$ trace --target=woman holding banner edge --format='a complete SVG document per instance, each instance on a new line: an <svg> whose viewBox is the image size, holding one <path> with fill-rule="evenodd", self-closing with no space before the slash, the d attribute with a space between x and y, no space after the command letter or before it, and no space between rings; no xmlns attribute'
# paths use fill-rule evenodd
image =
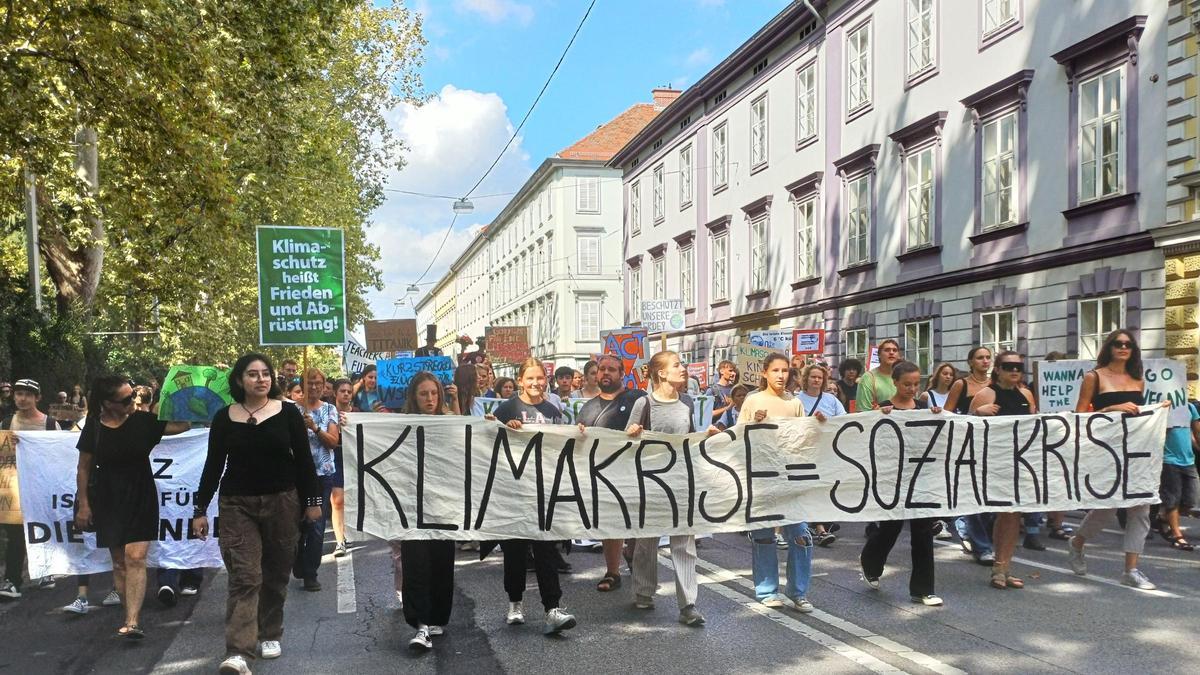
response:
<svg viewBox="0 0 1200 675"><path fill-rule="evenodd" d="M191 427L187 422L161 422L151 413L133 410L134 394L129 378L121 376L98 377L90 390L89 417L77 444L80 453L77 470L77 499L76 526L83 532L95 526L97 547L109 549L112 560L114 585L125 607L125 622L117 631L117 637L137 640L145 637L139 621L146 585L146 557L150 543L159 539L159 493L153 477L149 455L165 435L182 433Z"/></svg>
<svg viewBox="0 0 1200 675"><path fill-rule="evenodd" d="M792 417L805 417L805 411L800 399L789 393L786 389L791 373L788 358L780 353L772 353L764 359L759 390L747 396L740 410L737 424L757 423L769 418ZM806 596L810 583L814 539L806 521L780 527L787 544L787 598L797 612L810 613L816 609ZM749 533L752 543L752 566L756 597L764 606L774 608L785 606L785 599L779 595L779 565L774 528L760 528ZM815 409L813 416L823 423L827 415Z"/></svg>
<svg viewBox="0 0 1200 675"><path fill-rule="evenodd" d="M1076 408L1076 413L1095 412L1107 412L1128 415L1137 414L1144 403L1144 371L1139 347L1131 332L1120 329L1109 334L1102 344L1097 359L1096 368L1085 374ZM1142 590L1154 590L1156 587L1137 567L1149 528L1149 505L1127 507L1124 534L1124 572L1120 583ZM1095 536L1116 517L1116 508L1091 509L1068 544L1068 562L1073 572L1080 576L1087 576L1087 567L1083 549L1088 539ZM1164 401L1163 406L1170 406L1169 401Z"/></svg>
<svg viewBox="0 0 1200 675"><path fill-rule="evenodd" d="M504 584L509 600L509 608L505 618L508 625L525 624L523 598L526 582L527 553L531 548L539 591L545 611L544 634L554 634L576 627L576 618L562 609L559 605L562 593L556 565L558 558L555 550L556 542L509 539L499 543L503 553ZM545 397L547 383L542 361L529 357L519 366L517 378L521 386L521 392L496 408L494 415L497 421L514 430L521 430L524 424L560 424L563 419L562 411ZM483 550L481 557L489 551Z"/></svg>

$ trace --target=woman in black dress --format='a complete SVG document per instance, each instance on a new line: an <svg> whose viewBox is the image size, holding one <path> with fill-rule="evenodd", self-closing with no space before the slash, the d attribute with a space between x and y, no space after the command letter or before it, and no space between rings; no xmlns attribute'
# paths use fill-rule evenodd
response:
<svg viewBox="0 0 1200 675"><path fill-rule="evenodd" d="M164 434L181 433L189 428L188 423L160 422L152 413L134 410L133 386L124 376L103 376L92 384L88 418L77 443L80 454L77 471L77 502L76 525L82 530L95 528L98 547L109 548L113 565L114 586L125 608L125 622L116 633L120 637L137 640L145 636L138 619L146 588L146 557L150 542L159 539L159 501L149 456Z"/></svg>

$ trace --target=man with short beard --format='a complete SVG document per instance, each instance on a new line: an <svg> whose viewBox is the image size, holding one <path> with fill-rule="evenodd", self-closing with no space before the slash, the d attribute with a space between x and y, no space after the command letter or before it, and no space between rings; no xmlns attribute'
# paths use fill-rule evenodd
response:
<svg viewBox="0 0 1200 675"><path fill-rule="evenodd" d="M623 368L620 359L612 355L603 355L597 360L598 395L588 400L581 408L577 416L580 432L585 433L587 427L600 427L620 431L626 430L633 402L647 394L641 389L623 389ZM624 541L620 539L606 539L602 543L607 572L597 585L597 591L606 592L619 588L621 584L620 563Z"/></svg>

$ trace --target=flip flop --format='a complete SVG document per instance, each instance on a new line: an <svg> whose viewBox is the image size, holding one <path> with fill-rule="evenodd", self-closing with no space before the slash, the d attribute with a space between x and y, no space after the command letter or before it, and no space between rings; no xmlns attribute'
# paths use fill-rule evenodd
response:
<svg viewBox="0 0 1200 675"><path fill-rule="evenodd" d="M1171 545L1174 549L1185 551L1193 551L1196 547L1189 543L1183 536L1172 539Z"/></svg>
<svg viewBox="0 0 1200 675"><path fill-rule="evenodd" d="M130 640L142 640L145 636L145 632L136 624L131 625L125 625L118 629L116 635L118 637Z"/></svg>

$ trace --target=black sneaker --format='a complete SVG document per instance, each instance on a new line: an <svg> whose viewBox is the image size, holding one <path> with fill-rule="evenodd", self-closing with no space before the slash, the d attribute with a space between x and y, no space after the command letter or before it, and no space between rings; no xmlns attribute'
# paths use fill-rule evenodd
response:
<svg viewBox="0 0 1200 675"><path fill-rule="evenodd" d="M303 590L311 592L315 592L320 591L322 587L319 581L315 578L309 579L304 579L303 584Z"/></svg>
<svg viewBox="0 0 1200 675"><path fill-rule="evenodd" d="M162 585L157 592L157 598L161 603L167 607L174 607L177 603L177 596L174 590L168 585Z"/></svg>
<svg viewBox="0 0 1200 675"><path fill-rule="evenodd" d="M1032 550L1041 551L1047 550L1046 545L1042 542L1037 534L1027 534L1024 539L1023 544L1024 548Z"/></svg>

